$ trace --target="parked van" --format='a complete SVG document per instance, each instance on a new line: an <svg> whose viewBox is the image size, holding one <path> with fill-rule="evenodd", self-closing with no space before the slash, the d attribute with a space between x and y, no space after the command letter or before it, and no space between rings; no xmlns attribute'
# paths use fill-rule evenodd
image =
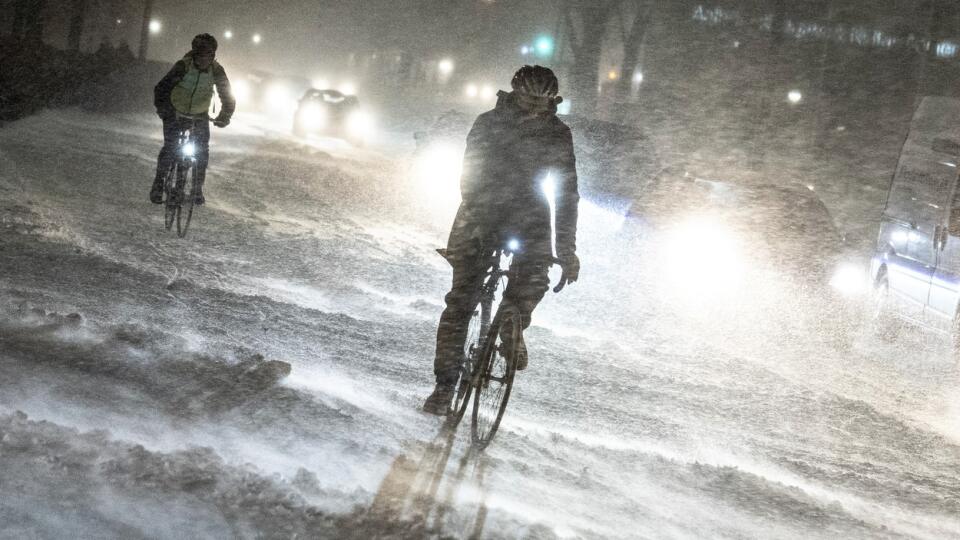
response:
<svg viewBox="0 0 960 540"><path fill-rule="evenodd" d="M908 136L901 152L882 216L875 254L870 266L874 286L877 328L882 337L892 338L903 321L950 336L960 353L960 328L958 324L958 305L960 298L960 200L957 187L958 161L960 154L960 100L940 97L924 97L913 118Z"/></svg>

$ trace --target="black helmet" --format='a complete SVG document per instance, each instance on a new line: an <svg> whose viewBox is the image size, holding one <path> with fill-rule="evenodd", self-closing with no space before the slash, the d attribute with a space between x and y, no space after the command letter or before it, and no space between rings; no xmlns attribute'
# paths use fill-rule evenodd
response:
<svg viewBox="0 0 960 540"><path fill-rule="evenodd" d="M194 52L205 51L216 52L218 45L216 38L210 34L206 33L202 33L193 38L191 45Z"/></svg>
<svg viewBox="0 0 960 540"><path fill-rule="evenodd" d="M551 69L537 65L533 66L525 65L514 74L511 82L511 86L515 92L533 96L553 98L558 94L558 80Z"/></svg>

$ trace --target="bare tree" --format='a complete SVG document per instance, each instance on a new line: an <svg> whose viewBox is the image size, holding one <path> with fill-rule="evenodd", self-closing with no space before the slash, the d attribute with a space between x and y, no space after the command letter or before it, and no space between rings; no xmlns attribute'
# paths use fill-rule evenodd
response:
<svg viewBox="0 0 960 540"><path fill-rule="evenodd" d="M621 71L621 75L618 86L618 98L625 100L630 96L633 88L635 71L639 63L641 48L652 18L654 4L652 0L629 0L620 4L619 9L619 27L621 40L623 47L623 57Z"/></svg>
<svg viewBox="0 0 960 540"><path fill-rule="evenodd" d="M71 51L79 51L83 33L84 25L88 4L88 0L71 0L71 15L68 36L67 49Z"/></svg>
<svg viewBox="0 0 960 540"><path fill-rule="evenodd" d="M144 9L141 28L141 33L138 57L141 61L146 61L147 50L149 39L149 27L152 14L153 0L145 0L144 5Z"/></svg>
<svg viewBox="0 0 960 540"><path fill-rule="evenodd" d="M573 55L573 60L571 72L573 93L583 109L590 110L596 105L599 80L599 69L603 43L609 21L616 12L623 0L566 0L562 8L568 44Z"/></svg>
<svg viewBox="0 0 960 540"><path fill-rule="evenodd" d="M38 42L42 41L43 31L43 13L45 6L45 0L16 0L14 7L14 25L13 32L16 37L25 41Z"/></svg>

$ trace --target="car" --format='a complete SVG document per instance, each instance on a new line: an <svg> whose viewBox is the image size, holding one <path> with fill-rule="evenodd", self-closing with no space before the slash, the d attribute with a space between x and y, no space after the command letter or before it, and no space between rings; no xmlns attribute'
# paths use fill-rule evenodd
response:
<svg viewBox="0 0 960 540"><path fill-rule="evenodd" d="M893 340L905 323L949 337L952 341L955 358L960 359L960 229L960 193L957 189L957 171L960 145L960 100L942 97L924 97L913 116L909 133L901 151L880 222L876 246L870 269L875 301L874 314L878 335Z"/></svg>
<svg viewBox="0 0 960 540"><path fill-rule="evenodd" d="M372 133L373 124L371 115L360 107L359 99L353 95L347 95L337 90L312 88L306 91L298 103L293 122L293 134L302 137L312 134L341 138L357 145L364 145Z"/></svg>
<svg viewBox="0 0 960 540"><path fill-rule="evenodd" d="M827 333L835 345L849 345L854 329L860 325L867 273L866 258L851 247L836 226L831 213L810 187L704 178L683 163L664 168L645 184L626 215L626 221L636 228L632 235L649 239L634 249L643 253L642 262L652 267L640 270L669 296L667 302L689 300L694 310L708 313L712 307L726 308L733 305L752 309L762 317L769 313L785 313L783 302L789 302L796 312L808 315L819 331Z"/></svg>

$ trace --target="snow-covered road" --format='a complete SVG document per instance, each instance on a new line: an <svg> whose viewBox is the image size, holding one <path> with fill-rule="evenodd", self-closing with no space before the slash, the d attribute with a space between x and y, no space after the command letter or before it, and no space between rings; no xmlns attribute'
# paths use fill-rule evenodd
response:
<svg viewBox="0 0 960 540"><path fill-rule="evenodd" d="M518 378L507 416L493 445L480 455L470 451L467 428L450 434L417 408L431 386L433 338L450 271L433 250L443 242L454 207L437 208L411 172L403 145L357 150L329 141L300 142L245 118L214 134L207 200L185 241L162 229L162 211L145 200L160 140L158 122L147 116L96 116L75 111L44 112L0 130L0 537L459 537L838 538L857 537L960 538L960 379L941 342L914 336L888 346L861 335L851 350L840 354L801 324L761 324L776 317L738 320L656 298L628 226L587 200L582 207L580 242L584 269L579 283L542 303L530 332L531 368Z"/></svg>

